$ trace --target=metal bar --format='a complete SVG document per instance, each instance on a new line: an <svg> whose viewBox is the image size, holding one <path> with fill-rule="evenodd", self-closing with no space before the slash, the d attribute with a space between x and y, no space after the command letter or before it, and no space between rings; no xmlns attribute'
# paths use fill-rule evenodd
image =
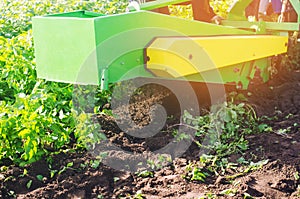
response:
<svg viewBox="0 0 300 199"><path fill-rule="evenodd" d="M282 23L272 22L264 22L267 30L286 31L299 31L299 29L300 23L286 22ZM257 22L239 21L235 21L223 20L222 23L222 25L227 26L232 26L237 28L250 29L254 29L254 30L259 26L261 22Z"/></svg>
<svg viewBox="0 0 300 199"><path fill-rule="evenodd" d="M247 6L251 3L251 0L236 0L232 6L229 10L230 10L227 17L230 20L247 20L245 16L245 10Z"/></svg>
<svg viewBox="0 0 300 199"><path fill-rule="evenodd" d="M298 16L298 22L300 22L300 1L298 0L289 0L291 4L296 12Z"/></svg>

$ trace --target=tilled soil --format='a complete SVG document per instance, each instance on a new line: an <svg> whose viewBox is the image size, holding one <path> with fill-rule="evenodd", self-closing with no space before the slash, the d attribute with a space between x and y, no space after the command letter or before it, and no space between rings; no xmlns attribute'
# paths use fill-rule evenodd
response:
<svg viewBox="0 0 300 199"><path fill-rule="evenodd" d="M154 157L150 152L160 149L174 139L169 127L178 123L179 119L169 117L166 124L160 132L149 138L139 138L126 134L118 127L114 118L106 115L99 115L97 118L107 139L103 145L108 146L115 146L115 148L108 148L106 156L114 157L119 164L123 162L120 169L124 169L126 163L131 162L126 171L121 171L113 162L105 161L100 162L95 155L98 150L73 153L69 152L53 156L53 161L51 169L46 160L39 161L27 167L28 173L23 176L23 169L15 166L9 166L8 170L0 174L1 198L117 198L131 198L139 192L145 198L198 198L202 196L209 198L209 193L219 198L243 198L248 194L256 198L300 198L300 130L300 71L294 71L279 75L266 84L255 87L244 93L259 116L264 116L262 122L266 123L272 128L271 132L251 135L247 137L250 147L244 156L254 162L265 161L263 167L246 172L242 166L227 172L226 176L218 176L208 177L205 182L188 181L182 177L185 173L189 163L199 159L199 149L193 143L181 156L174 158L167 155ZM172 98L167 90L161 89L154 95L150 91L144 95L143 99L133 100L127 114L136 122L135 128L147 126L151 119L151 105L155 103L165 104L162 96L167 95L171 101ZM134 171L145 168L145 164L150 162L142 162L150 159L155 170L153 174L137 175ZM222 194L226 190L235 190L232 196ZM62 171L50 176L52 170ZM234 155L229 159L233 160L240 157ZM37 176L44 178L38 180ZM121 153L125 151L129 153Z"/></svg>

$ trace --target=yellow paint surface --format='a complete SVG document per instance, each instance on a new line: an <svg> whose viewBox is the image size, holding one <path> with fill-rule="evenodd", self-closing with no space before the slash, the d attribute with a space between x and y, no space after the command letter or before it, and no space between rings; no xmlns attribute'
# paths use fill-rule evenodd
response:
<svg viewBox="0 0 300 199"><path fill-rule="evenodd" d="M150 44L146 50L146 52L148 59L146 67L154 73L159 76L167 73L159 73L156 71L164 71L175 77L181 77L201 72L215 69L249 61L263 58L283 53L287 51L287 47L288 37L284 36L258 35L252 35L246 36L222 36L200 37L163 37L157 38Z"/></svg>

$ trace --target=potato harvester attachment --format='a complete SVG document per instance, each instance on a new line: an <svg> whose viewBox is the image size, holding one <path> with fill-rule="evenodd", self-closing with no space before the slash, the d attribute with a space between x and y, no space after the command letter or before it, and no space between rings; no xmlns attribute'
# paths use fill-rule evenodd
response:
<svg viewBox="0 0 300 199"><path fill-rule="evenodd" d="M288 32L299 31L299 17L297 22L285 22L281 23L260 21L250 22L240 12L249 4L249 0L240 1L232 8L227 20L223 21L222 25L213 24L166 15L148 11L159 7L186 2L182 0L162 0L145 3L141 5L141 10L121 14L107 15L86 11L79 11L33 17L33 31L38 77L53 81L83 84L101 85L104 90L111 83L141 77L174 80L182 80L194 82L204 82L236 85L238 88L247 89L251 81L257 76L264 82L268 81L270 77L271 61L270 57L285 53L288 47ZM300 9L299 1L292 0L291 3L299 16ZM217 71L220 77L213 75Z"/></svg>

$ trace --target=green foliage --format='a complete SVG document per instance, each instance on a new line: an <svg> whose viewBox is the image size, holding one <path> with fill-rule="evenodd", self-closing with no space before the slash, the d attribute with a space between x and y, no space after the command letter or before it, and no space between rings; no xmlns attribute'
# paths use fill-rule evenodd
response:
<svg viewBox="0 0 300 199"><path fill-rule="evenodd" d="M27 189L30 189L31 186L33 181L31 180L29 180L26 185Z"/></svg>
<svg viewBox="0 0 300 199"><path fill-rule="evenodd" d="M75 142L77 147L86 147L100 139L106 139L101 135L95 137L96 126L90 122L90 116L83 112L77 112L72 110L73 104L72 98L73 90L73 86L69 84L50 82L37 79L31 25L31 17L38 15L42 15L80 10L86 10L93 11L105 14L110 14L124 12L127 4L125 0L120 1L114 0L110 1L106 0L82 0L78 1L72 0L46 0L42 1L32 0L22 0L18 1L2 0L0 3L0 127L0 162L4 159L11 159L14 163L23 165L37 160L43 156L63 149L69 146ZM99 106L109 100L108 93L103 93L97 92L95 105Z"/></svg>
<svg viewBox="0 0 300 199"><path fill-rule="evenodd" d="M8 83L6 82L0 82L0 101L13 101L15 100L14 96L15 94L13 89L9 87Z"/></svg>
<svg viewBox="0 0 300 199"><path fill-rule="evenodd" d="M142 191L138 190L140 191L136 191L138 192L134 195L133 199L144 199L147 197L143 196Z"/></svg>
<svg viewBox="0 0 300 199"><path fill-rule="evenodd" d="M52 87L50 92L47 88L43 89L34 89L32 94L27 95L24 93L20 93L15 96L15 102L12 104L4 101L0 102L0 122L1 126L0 133L0 159L5 158L9 158L17 163L21 163L23 161L31 162L36 160L46 153L57 150L69 143L70 139L70 134L74 131L75 123L73 118L69 116L71 108L70 105L71 87L65 88L56 87L58 84L51 83ZM67 97L69 94L69 100Z"/></svg>
<svg viewBox="0 0 300 199"><path fill-rule="evenodd" d="M295 180L299 180L300 178L299 173L296 171L294 174L294 176Z"/></svg>
<svg viewBox="0 0 300 199"><path fill-rule="evenodd" d="M31 29L31 19L33 16L50 14L53 13L57 13L68 12L78 10L87 10L105 14L114 14L122 12L126 12L125 11L127 4L126 0L116 1L118 0L52 0L21 0L15 1L7 0L3 0L0 3L0 36L4 36L10 38L18 35Z"/></svg>
<svg viewBox="0 0 300 199"><path fill-rule="evenodd" d="M137 172L137 176L145 178L148 177L152 177L150 178L154 177L154 175L153 171L151 171L143 170L145 171Z"/></svg>
<svg viewBox="0 0 300 199"><path fill-rule="evenodd" d="M210 3L210 5L213 9L216 14L224 18L226 18L228 13L228 11L231 5L233 4L234 0L224 1L226 0L211 0ZM191 5L171 5L173 6L169 6L169 8L171 15L180 17L188 19L193 19L193 14Z"/></svg>
<svg viewBox="0 0 300 199"><path fill-rule="evenodd" d="M228 196L233 197L236 195L237 190L236 189L232 189L228 188L230 189L226 189L220 192L220 195L224 195Z"/></svg>
<svg viewBox="0 0 300 199"><path fill-rule="evenodd" d="M190 180L195 181L193 180L197 181L201 181L204 182L206 177L205 173L201 171L203 170L202 169L198 167L193 167L192 170L191 175L192 173L192 175Z"/></svg>
<svg viewBox="0 0 300 199"><path fill-rule="evenodd" d="M220 156L224 156L240 151L245 151L247 148L247 142L244 138L245 135L250 133L259 132L260 127L257 122L254 110L248 105L243 103L237 104L230 102L225 102L224 104L213 106L211 113L203 116L198 116L194 117L186 111L183 119L186 124L191 126L197 130L195 134L197 138L196 143L201 147L205 147L210 149L214 153ZM208 141L206 147L201 144L204 140L204 139Z"/></svg>
<svg viewBox="0 0 300 199"><path fill-rule="evenodd" d="M106 136L102 133L100 133L100 126L97 121L94 121L93 114L89 114L84 112L79 114L74 113L73 115L75 119L76 123L76 129L74 130L74 134L76 138L77 143L76 144L77 148L89 149L93 149L94 148L96 143L100 142L102 140L107 140Z"/></svg>
<svg viewBox="0 0 300 199"><path fill-rule="evenodd" d="M262 132L266 130L266 124L259 124L254 111L249 105L243 103L237 104L230 102L226 102L222 104L211 107L211 113L203 116L193 116L186 111L183 119L184 125L196 130L194 142L202 149L207 152L203 153L198 162L190 163L186 170L185 178L190 180L203 181L209 175L215 175L224 174L228 168L235 169L238 163L232 163L228 162L228 158L230 155L239 153L241 154L248 149L248 142L245 138L245 135L249 134Z"/></svg>
<svg viewBox="0 0 300 199"><path fill-rule="evenodd" d="M226 18L227 17L228 11L230 7L234 2L234 0L211 0L210 3L211 6L216 14L224 18Z"/></svg>
<svg viewBox="0 0 300 199"><path fill-rule="evenodd" d="M216 199L217 198L216 194L209 192L204 194L206 195L204 196L202 196L197 199Z"/></svg>
<svg viewBox="0 0 300 199"><path fill-rule="evenodd" d="M34 51L33 46L32 35L31 30L26 32L21 33L17 36L10 39L7 39L3 37L0 37L0 83L5 84L4 91L12 93L21 93L29 94L32 90L35 85L36 81L36 75L34 59Z"/></svg>
<svg viewBox="0 0 300 199"><path fill-rule="evenodd" d="M169 5L170 15L179 17L192 20L193 18L192 6L190 5L184 5L180 6L176 5L171 5L170 7Z"/></svg>

